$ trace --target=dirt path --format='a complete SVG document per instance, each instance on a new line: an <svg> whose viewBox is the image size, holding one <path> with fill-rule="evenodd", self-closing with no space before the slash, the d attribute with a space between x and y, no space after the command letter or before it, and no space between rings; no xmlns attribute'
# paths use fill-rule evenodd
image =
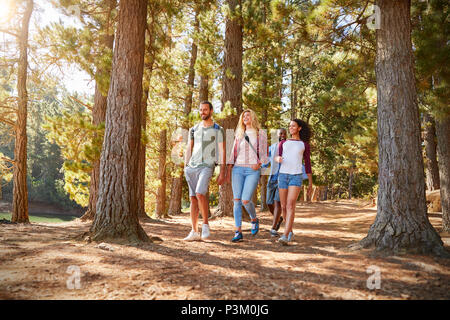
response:
<svg viewBox="0 0 450 320"><path fill-rule="evenodd" d="M77 221L54 224L10 225L0 223L0 299L284 299L450 299L450 261L428 256L394 256L382 258L370 255L368 251L349 252L346 246L364 237L376 214L376 210L355 202L343 201L338 203L334 202L299 204L294 228L295 240L291 246L284 247L272 240L268 232L271 224L271 216L269 212L260 213L261 231L255 239L250 237L250 224L244 221L244 242L236 244L230 242L233 232L233 218L223 218L210 221L212 233L211 239L203 242L187 243L181 240L190 230L188 215L175 216L168 220L147 222L142 224L149 235L161 237L164 241L137 247L114 244L99 249L97 243L86 243L73 240L75 236L87 230L91 224ZM367 272L380 271L380 289L368 289L375 275ZM441 232L441 218L439 214L430 214L431 223ZM450 234L441 234L446 246L450 251ZM78 276L80 289L76 289Z"/></svg>

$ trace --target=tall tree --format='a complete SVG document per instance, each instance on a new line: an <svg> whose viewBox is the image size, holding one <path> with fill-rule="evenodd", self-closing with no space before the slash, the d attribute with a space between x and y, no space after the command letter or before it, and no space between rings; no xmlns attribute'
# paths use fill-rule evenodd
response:
<svg viewBox="0 0 450 320"><path fill-rule="evenodd" d="M439 181L441 197L443 220L443 229L447 231L450 229L450 159L450 131L449 127L450 121L450 110L449 106L450 94L448 88L450 80L450 71L448 64L450 57L450 22L448 18L448 1L442 0L430 0L430 1L414 3L414 20L416 28L413 33L418 79L418 86L421 99L421 103L425 105L427 110L435 120L439 171Z"/></svg>
<svg viewBox="0 0 450 320"><path fill-rule="evenodd" d="M242 78L243 36L242 8L240 0L226 0L227 8L225 28L225 38L224 57L222 87L222 111L228 105L235 113L222 121L222 126L225 130L230 129L235 129L238 121L238 117L242 111ZM230 184L224 184L219 187L219 203L216 215L224 215L231 216L233 213L233 198L232 189ZM226 134L225 145L232 144L233 141L230 141Z"/></svg>
<svg viewBox="0 0 450 320"><path fill-rule="evenodd" d="M96 241L107 239L111 240L122 239L134 242L149 241L148 236L140 225L137 214L138 203L136 178L138 169L138 157L141 140L141 120L142 86L145 45L145 36L147 9L147 0L122 0L119 4L119 13L116 37L116 43L113 58L111 81L108 97L108 106L106 114L105 133L100 165L99 197L98 198L95 218L90 230L92 239Z"/></svg>
<svg viewBox="0 0 450 320"><path fill-rule="evenodd" d="M438 234L428 220L425 196L424 170L420 141L420 125L415 82L411 36L410 0L378 0L377 4L381 11L380 28L376 31L377 41L376 73L378 102L379 181L377 216L367 235L360 243L364 247L375 246L377 250L398 252L407 251L425 253L446 254L443 243Z"/></svg>
<svg viewBox="0 0 450 320"><path fill-rule="evenodd" d="M17 85L18 97L18 103L17 118L15 128L14 168L13 177L13 199L12 222L29 223L28 210L27 168L27 125L28 99L27 84L28 62L28 39L30 19L33 11L34 4L33 0L27 0L24 14L22 19L20 32L18 36L19 53Z"/></svg>
<svg viewBox="0 0 450 320"><path fill-rule="evenodd" d="M105 121L107 105L107 93L102 90L99 80L105 78L109 79L110 73L111 72L110 65L104 66L98 64L96 68L96 77L98 80L95 85L94 102L92 113L92 124L96 126L102 125ZM100 159L96 159L92 166L92 170L90 176L90 184L88 209L81 219L84 220L92 220L96 212L96 205L98 197L98 192L100 168ZM113 11L116 8L117 4L116 0L107 0L106 21L104 26L105 32L100 42L100 48L104 51L112 52L114 43L114 26ZM104 82L109 83L109 80Z"/></svg>
<svg viewBox="0 0 450 320"><path fill-rule="evenodd" d="M139 164L137 180L138 190L138 215L139 219L147 219L148 217L145 206L145 195L146 185L145 181L146 175L146 154L148 141L147 132L147 124L148 114L147 110L150 91L150 84L157 54L156 41L157 36L156 32L156 28L161 10L161 4L155 1L150 1L148 4L148 8L147 31L148 39L146 39L146 55L144 59L143 95L141 107L141 122L142 128L141 135L142 141L139 153Z"/></svg>
<svg viewBox="0 0 450 320"><path fill-rule="evenodd" d="M157 191L156 204L156 216L161 217L166 216L166 191L167 179L166 168L167 146L167 129L161 129L159 136L159 158L158 163L159 161L158 172L158 179L160 180L160 184Z"/></svg>

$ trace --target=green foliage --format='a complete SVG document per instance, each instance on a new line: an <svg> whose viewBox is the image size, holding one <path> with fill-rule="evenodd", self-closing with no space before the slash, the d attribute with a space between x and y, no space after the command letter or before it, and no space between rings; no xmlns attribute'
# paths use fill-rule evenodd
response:
<svg viewBox="0 0 450 320"><path fill-rule="evenodd" d="M450 82L450 69L448 65L450 58L450 22L448 18L449 12L449 6L448 1L436 0L430 0L426 2L418 2L413 4L412 11L412 19L415 26L412 33L417 74L417 85L419 96L419 100L434 117L439 118L450 114L450 94L448 89Z"/></svg>
<svg viewBox="0 0 450 320"><path fill-rule="evenodd" d="M104 124L97 126L93 125L90 112L83 107L79 107L70 97L65 97L63 100L66 110L59 115L51 116L46 117L46 124L42 127L48 131L47 136L48 141L59 146L64 162L62 169L64 176L64 183L63 188L69 195L71 199L84 208L88 205L89 195L90 172L91 172L93 163L100 158L104 132Z"/></svg>

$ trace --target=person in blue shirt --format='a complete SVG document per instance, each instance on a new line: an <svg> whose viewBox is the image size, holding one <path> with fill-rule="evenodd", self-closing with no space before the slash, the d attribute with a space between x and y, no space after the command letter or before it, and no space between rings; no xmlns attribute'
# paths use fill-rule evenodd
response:
<svg viewBox="0 0 450 320"><path fill-rule="evenodd" d="M270 211L273 216L273 223L270 232L273 237L279 236L278 231L283 220L281 213L282 212L278 188L278 173L280 164L273 159L277 156L278 145L280 141L286 140L287 136L287 131L283 128L277 130L279 142L272 144L269 148L269 156L270 162L269 162L261 167L267 168L270 164L271 169L270 171L270 175L268 179L267 188L266 203Z"/></svg>

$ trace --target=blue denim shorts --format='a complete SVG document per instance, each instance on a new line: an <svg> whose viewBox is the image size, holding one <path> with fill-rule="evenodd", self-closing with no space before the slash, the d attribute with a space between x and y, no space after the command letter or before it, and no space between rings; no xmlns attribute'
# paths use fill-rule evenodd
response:
<svg viewBox="0 0 450 320"><path fill-rule="evenodd" d="M280 201L278 189L278 180L269 180L267 186L266 203L269 204L274 204L274 201Z"/></svg>
<svg viewBox="0 0 450 320"><path fill-rule="evenodd" d="M302 179L302 174L291 174L279 173L278 182L278 188L281 189L288 189L289 186L294 186L301 187L303 178Z"/></svg>

